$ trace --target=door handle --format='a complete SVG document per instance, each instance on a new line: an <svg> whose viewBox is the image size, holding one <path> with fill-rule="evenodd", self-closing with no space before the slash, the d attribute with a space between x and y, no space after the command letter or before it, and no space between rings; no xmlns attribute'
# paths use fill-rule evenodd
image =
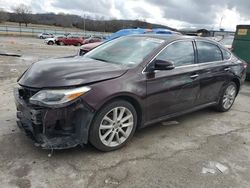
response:
<svg viewBox="0 0 250 188"><path fill-rule="evenodd" d="M223 70L227 71L232 70L230 69L232 68L228 67Z"/></svg>
<svg viewBox="0 0 250 188"><path fill-rule="evenodd" d="M198 74L194 74L190 76L191 79L195 79L200 75Z"/></svg>

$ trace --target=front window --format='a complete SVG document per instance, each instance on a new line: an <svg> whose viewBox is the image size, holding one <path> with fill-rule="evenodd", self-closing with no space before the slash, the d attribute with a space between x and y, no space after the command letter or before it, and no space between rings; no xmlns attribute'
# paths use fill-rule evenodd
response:
<svg viewBox="0 0 250 188"><path fill-rule="evenodd" d="M148 37L123 37L118 39L117 39L104 44L88 53L84 56L90 58L106 62L124 65L127 66L135 66L141 63L147 55L148 55L153 51L159 47L165 41L161 39L152 38Z"/></svg>
<svg viewBox="0 0 250 188"><path fill-rule="evenodd" d="M175 67L187 65L194 64L194 52L193 45L191 41L183 41L179 42L176 42L172 44L162 51L156 58L156 59L166 61L173 61Z"/></svg>

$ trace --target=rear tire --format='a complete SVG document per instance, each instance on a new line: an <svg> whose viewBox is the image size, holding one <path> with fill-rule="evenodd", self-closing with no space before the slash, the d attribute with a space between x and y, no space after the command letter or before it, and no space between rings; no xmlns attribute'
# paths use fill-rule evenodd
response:
<svg viewBox="0 0 250 188"><path fill-rule="evenodd" d="M237 87L235 83L233 82L229 82L223 90L223 91L220 97L219 102L216 107L216 110L220 112L225 112L231 109L232 106L235 100L237 93Z"/></svg>
<svg viewBox="0 0 250 188"><path fill-rule="evenodd" d="M65 45L64 42L60 41L59 44L61 46Z"/></svg>
<svg viewBox="0 0 250 188"><path fill-rule="evenodd" d="M107 152L108 151L112 151L120 148L124 146L132 137L136 129L137 123L137 114L135 109L132 104L126 101L122 100L116 100L106 105L99 111L95 117L90 129L90 133L89 138L90 142L93 146L99 150Z"/></svg>

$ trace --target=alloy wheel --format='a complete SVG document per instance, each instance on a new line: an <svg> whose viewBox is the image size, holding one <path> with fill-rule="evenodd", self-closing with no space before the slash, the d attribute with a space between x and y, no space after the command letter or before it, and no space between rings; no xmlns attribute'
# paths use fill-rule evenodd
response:
<svg viewBox="0 0 250 188"><path fill-rule="evenodd" d="M232 106L236 96L236 89L234 85L229 85L225 91L223 98L223 99L222 103L224 108L227 109L228 109Z"/></svg>
<svg viewBox="0 0 250 188"><path fill-rule="evenodd" d="M128 108L124 107L115 107L106 114L103 118L99 127L99 137L102 143L106 146L111 147L115 147L120 145L128 139L133 129L134 123L134 118L132 113Z"/></svg>

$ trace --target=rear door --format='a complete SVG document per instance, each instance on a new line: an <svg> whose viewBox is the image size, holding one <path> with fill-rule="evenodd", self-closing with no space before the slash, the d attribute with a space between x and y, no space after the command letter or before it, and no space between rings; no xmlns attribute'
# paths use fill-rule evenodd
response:
<svg viewBox="0 0 250 188"><path fill-rule="evenodd" d="M200 84L200 93L198 101L199 106L200 105L208 103L217 101L219 94L224 83L228 82L231 78L231 73L230 71L232 63L229 61L230 57L230 53L229 55L228 53L226 58L226 53L227 51L225 49L225 61L223 57L223 52L221 48L216 44L208 41L200 40L196 40L197 54L197 63L198 63L200 67L200 71L198 72L199 76Z"/></svg>
<svg viewBox="0 0 250 188"><path fill-rule="evenodd" d="M192 40L184 40L175 42L166 47L156 58L157 59L168 61L173 61L175 66L174 70L155 71L147 74L147 79L146 83L147 87L147 121L152 121L170 114L186 110L196 105L196 100L199 93L199 83L198 79L197 72L199 68L195 63L195 56L193 42ZM153 66L152 63L148 66Z"/></svg>

